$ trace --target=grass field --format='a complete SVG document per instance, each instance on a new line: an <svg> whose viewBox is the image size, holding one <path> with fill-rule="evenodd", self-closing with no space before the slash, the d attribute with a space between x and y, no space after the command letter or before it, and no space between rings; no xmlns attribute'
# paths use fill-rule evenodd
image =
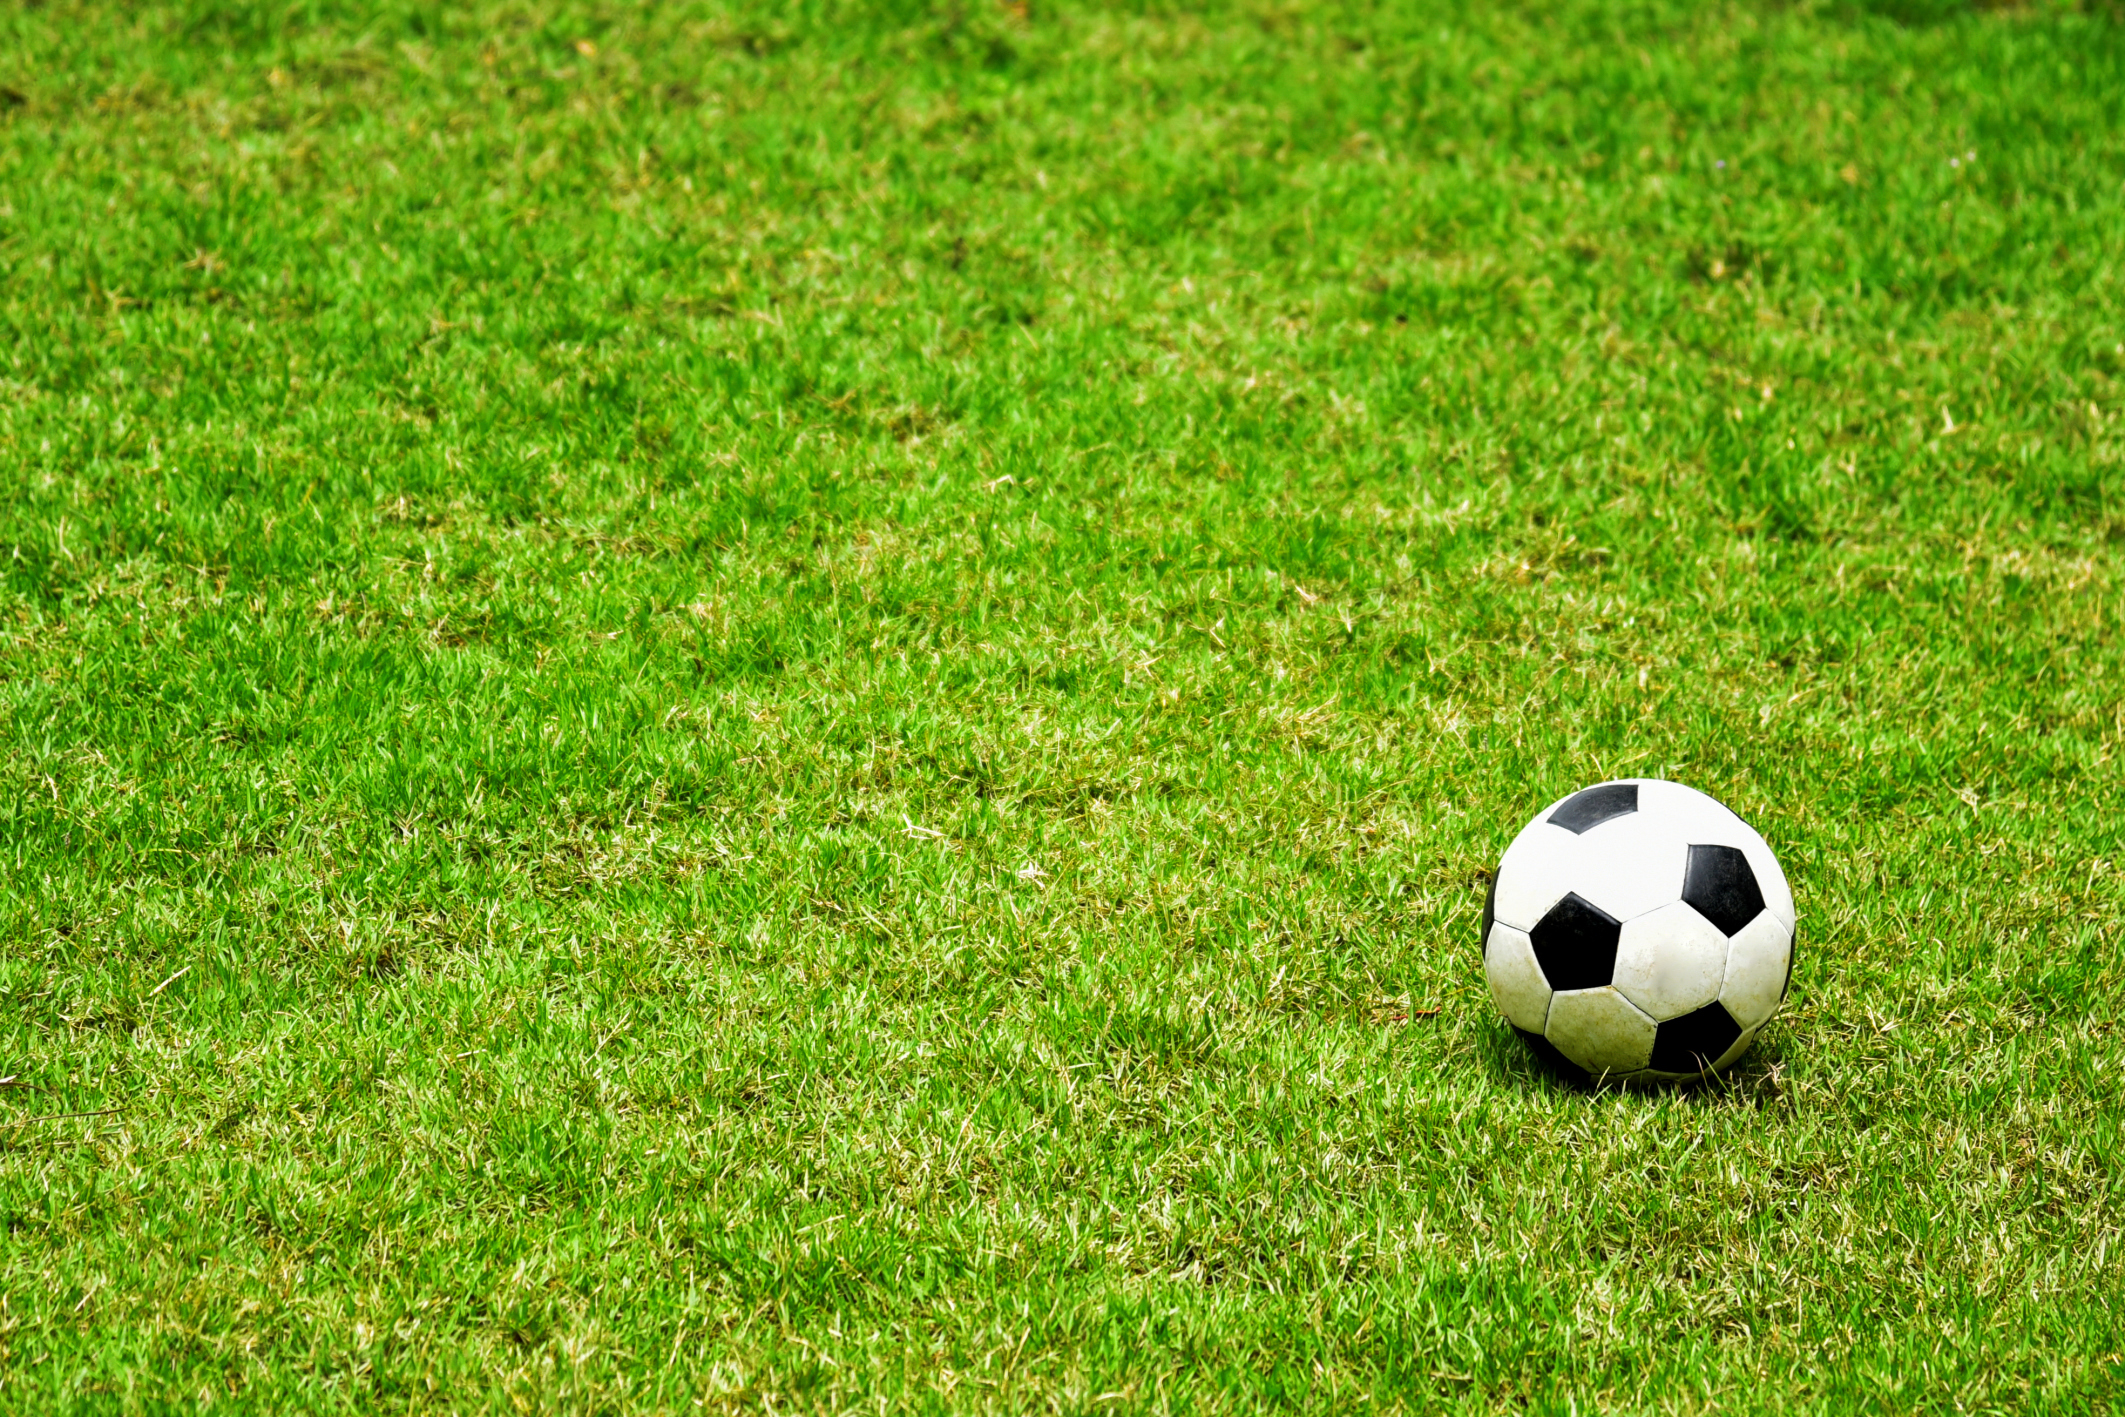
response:
<svg viewBox="0 0 2125 1417"><path fill-rule="evenodd" d="M2125 23L2061 8L1257 3L1192 12L1048 4L48 4L0 10L0 1215L0 1410L10 1412L895 1410L2115 1411L2125 1400L2121 775L2125 682ZM1571 1092L1539 1075L1489 1004L1473 939L1489 867L1530 812L1576 785L1618 774L1678 777L1730 801L1779 848L1799 899L1802 953L1787 1011L1726 1085L1654 1095Z"/></svg>

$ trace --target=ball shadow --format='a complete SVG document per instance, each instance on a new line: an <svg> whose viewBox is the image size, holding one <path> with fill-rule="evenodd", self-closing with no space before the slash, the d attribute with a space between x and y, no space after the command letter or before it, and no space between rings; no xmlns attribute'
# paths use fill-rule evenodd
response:
<svg viewBox="0 0 2125 1417"><path fill-rule="evenodd" d="M1759 1038L1745 1055L1725 1072L1674 1081L1645 1081L1596 1078L1569 1061L1548 1040L1513 1027L1503 1019L1494 1019L1481 1030L1476 1049L1493 1081L1503 1086L1538 1087L1581 1098L1612 1097L1680 1097L1705 1102L1746 1102L1765 1107L1783 1094L1779 1079L1786 1065L1780 1033Z"/></svg>

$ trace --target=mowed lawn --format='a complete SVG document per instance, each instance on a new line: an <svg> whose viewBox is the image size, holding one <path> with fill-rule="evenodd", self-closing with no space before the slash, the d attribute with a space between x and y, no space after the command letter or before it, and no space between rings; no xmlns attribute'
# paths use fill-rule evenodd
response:
<svg viewBox="0 0 2125 1417"><path fill-rule="evenodd" d="M896 1411L2110 1411L2125 1403L2121 795L2125 716L2125 25L2101 8L1716 4L1084 6L1060 3L43 3L0 14L0 1411ZM1779 849L1800 902L1800 958L1786 1012L1725 1084L1662 1094L1576 1093L1542 1077L1489 1003L1474 936L1490 868L1528 815L1571 788L1614 775L1671 776L1723 797Z"/></svg>

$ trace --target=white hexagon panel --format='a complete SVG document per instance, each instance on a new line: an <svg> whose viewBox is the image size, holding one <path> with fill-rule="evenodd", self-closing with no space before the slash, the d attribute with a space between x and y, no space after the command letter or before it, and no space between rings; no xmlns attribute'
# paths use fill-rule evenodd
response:
<svg viewBox="0 0 2125 1417"><path fill-rule="evenodd" d="M1685 902L1673 901L1624 921L1620 927L1613 986L1656 1021L1684 1015L1718 998L1727 973L1729 938Z"/></svg>
<svg viewBox="0 0 2125 1417"><path fill-rule="evenodd" d="M1516 1027L1536 1034L1544 1030L1553 991L1542 974L1527 933L1501 922L1492 925L1486 950L1486 972L1494 1000L1503 1015Z"/></svg>
<svg viewBox="0 0 2125 1417"><path fill-rule="evenodd" d="M1617 991L1607 987L1560 993L1553 997L1543 1035L1568 1059L1594 1077L1631 1074L1647 1066L1656 1040L1657 1024Z"/></svg>

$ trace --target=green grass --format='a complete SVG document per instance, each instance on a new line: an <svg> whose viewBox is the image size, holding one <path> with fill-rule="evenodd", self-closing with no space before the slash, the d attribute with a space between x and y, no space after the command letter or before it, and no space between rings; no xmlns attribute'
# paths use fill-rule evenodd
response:
<svg viewBox="0 0 2125 1417"><path fill-rule="evenodd" d="M1205 12L990 5L50 3L0 13L0 1313L0 1408L10 1412L896 1410L2109 1411L2125 1403L2120 803L2125 680L2125 24L2064 8L1254 3ZM1489 1005L1472 936L1489 867L1530 812L1578 784L1616 774L1673 776L1724 797L1779 848L1799 899L1802 953L1787 1011L1726 1085L1658 1095L1571 1093L1541 1078Z"/></svg>

